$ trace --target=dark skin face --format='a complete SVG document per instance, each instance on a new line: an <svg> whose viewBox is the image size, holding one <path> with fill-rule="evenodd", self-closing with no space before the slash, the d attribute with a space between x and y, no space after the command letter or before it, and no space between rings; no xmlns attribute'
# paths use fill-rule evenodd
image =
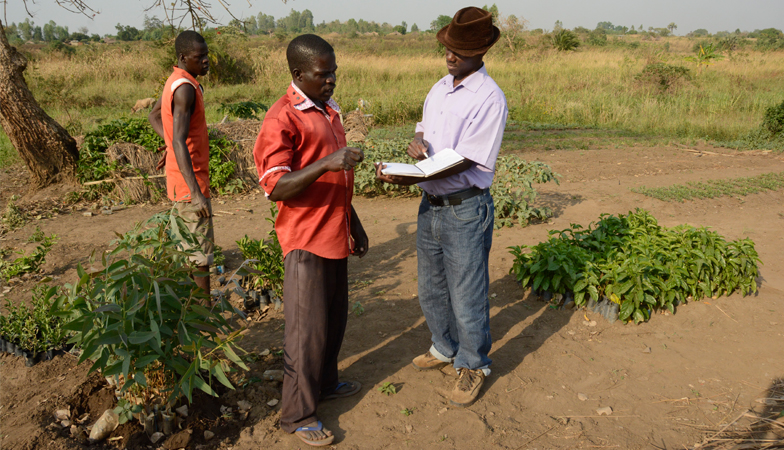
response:
<svg viewBox="0 0 784 450"><path fill-rule="evenodd" d="M206 75L208 73L209 69L208 47L206 43L198 43L190 51L178 55L178 67L186 71L194 77Z"/></svg>
<svg viewBox="0 0 784 450"><path fill-rule="evenodd" d="M318 56L313 59L311 65L305 69L295 68L291 71L294 84L319 107L324 110L324 103L328 101L333 95L336 84L336 74L337 66L334 53Z"/></svg>
<svg viewBox="0 0 784 450"><path fill-rule="evenodd" d="M478 70L482 67L484 54L481 54L473 56L463 56L454 52L446 47L445 52L446 64L450 75L454 76L454 86L459 85L464 79Z"/></svg>

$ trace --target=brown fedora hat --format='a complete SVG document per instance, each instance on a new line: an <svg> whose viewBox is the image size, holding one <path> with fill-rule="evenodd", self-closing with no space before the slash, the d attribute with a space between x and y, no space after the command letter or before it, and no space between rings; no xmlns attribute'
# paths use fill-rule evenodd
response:
<svg viewBox="0 0 784 450"><path fill-rule="evenodd" d="M492 24L492 13L476 7L468 7L458 10L450 24L439 30L436 37L444 46L460 55L469 57L484 53L497 42L500 37L500 29Z"/></svg>

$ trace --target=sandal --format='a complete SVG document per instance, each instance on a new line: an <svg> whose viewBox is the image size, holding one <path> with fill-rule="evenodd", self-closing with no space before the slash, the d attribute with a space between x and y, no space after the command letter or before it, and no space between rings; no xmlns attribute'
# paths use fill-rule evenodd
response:
<svg viewBox="0 0 784 450"><path fill-rule="evenodd" d="M340 398L348 397L354 395L360 391L362 387L361 383L354 381L340 382L336 387L331 393L327 394L323 394L320 398L322 401Z"/></svg>
<svg viewBox="0 0 784 450"><path fill-rule="evenodd" d="M300 427L295 430L295 435L301 439L305 443L311 446L317 447L330 445L334 441L335 435L328 435L321 439L317 440L312 440L307 438L305 434L300 434L300 432L319 431L323 431L323 426L321 421L317 421L318 426L314 427Z"/></svg>

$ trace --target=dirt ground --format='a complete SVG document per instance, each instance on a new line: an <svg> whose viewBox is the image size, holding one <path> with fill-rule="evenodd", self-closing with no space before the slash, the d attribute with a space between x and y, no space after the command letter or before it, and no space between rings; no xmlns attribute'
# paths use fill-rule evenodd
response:
<svg viewBox="0 0 784 450"><path fill-rule="evenodd" d="M412 369L410 360L429 348L429 334L417 300L415 232L418 199L356 198L355 205L372 245L366 258L349 261L350 309L359 301L365 312L350 316L341 356L342 378L360 381L364 387L359 395L319 405L319 417L337 436L335 448L347 449L677 449L692 448L730 423L729 430L751 423L742 413L772 414L779 411L757 401L771 396L784 374L784 237L780 232L784 219L783 192L669 204L631 192L628 188L737 177L784 171L784 158L779 155L708 148L716 154L697 154L678 147L629 147L588 150L537 151L520 154L527 159L544 161L562 176L560 185L541 185L539 201L553 208L556 216L546 223L496 230L491 255L491 292L492 371L476 404L464 409L449 407L448 396L456 377L450 369L422 374ZM759 294L745 298L735 296L681 305L675 315L657 315L643 325L609 323L592 312L553 310L516 284L509 271L513 260L506 247L546 240L548 230L566 228L571 222L586 225L603 213L625 213L638 207L649 209L664 227L685 224L711 227L729 239L753 238L763 263ZM278 429L279 406L266 403L281 396L276 382L253 382L266 368L281 368L282 311L251 314L242 348L257 355L249 373L234 375L247 386L208 402L200 401L200 412L178 439L154 446L133 427L121 427L102 448L173 448L294 449L308 447ZM53 423L52 412L67 405L80 414L88 411L93 422L112 401L111 393L98 376L87 376L87 365L75 366L76 358L67 354L27 369L21 359L4 353L0 358L0 443L2 449L79 448L83 447ZM42 271L62 283L74 280L76 263L86 260L91 251L107 249L114 231L122 232L166 206L134 206L109 216L84 217L81 210L53 213L44 192L35 195L43 217L0 239L0 245L30 250L26 240L36 227L60 237ZM216 199L216 239L227 255L229 269L241 260L235 242L245 234L260 239L267 235L268 204L261 193ZM0 175L3 205L12 191L24 189L24 170L14 169ZM234 407L241 398L254 404L249 416L220 417L220 405ZM5 299L24 301L35 281L31 279L12 286ZM386 381L395 384L398 393L386 397L377 388ZM771 424L767 439L784 439L774 431L784 426ZM612 415L599 415L597 408L612 407ZM207 429L217 434L207 442L202 433Z"/></svg>

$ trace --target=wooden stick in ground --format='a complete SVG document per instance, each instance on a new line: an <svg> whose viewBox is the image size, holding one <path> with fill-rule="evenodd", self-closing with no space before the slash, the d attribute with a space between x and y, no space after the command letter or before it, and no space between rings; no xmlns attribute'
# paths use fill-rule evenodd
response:
<svg viewBox="0 0 784 450"><path fill-rule="evenodd" d="M126 180L138 180L147 179L162 178L166 176L164 173L159 175L137 176L132 177L116 178L94 181L83 183L83 186L88 186L100 184L105 183L121 181Z"/></svg>

